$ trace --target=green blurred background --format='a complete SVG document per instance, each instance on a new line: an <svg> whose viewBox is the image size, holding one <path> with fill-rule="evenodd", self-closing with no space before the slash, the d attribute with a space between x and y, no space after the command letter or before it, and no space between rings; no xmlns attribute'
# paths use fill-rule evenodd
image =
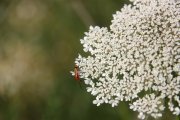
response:
<svg viewBox="0 0 180 120"><path fill-rule="evenodd" d="M128 0L0 0L0 120L135 120L137 119L136 115L129 110L128 104L122 103L117 107L113 108L109 105L102 105L98 107L92 104L94 97L87 93L84 86L82 90L69 72L74 69L74 61L78 54L79 53L83 55L86 54L82 51L82 47L79 40L84 37L84 32L88 31L89 25L104 27L102 26L108 27L111 23L112 15L124 5L122 4L127 4Z"/></svg>

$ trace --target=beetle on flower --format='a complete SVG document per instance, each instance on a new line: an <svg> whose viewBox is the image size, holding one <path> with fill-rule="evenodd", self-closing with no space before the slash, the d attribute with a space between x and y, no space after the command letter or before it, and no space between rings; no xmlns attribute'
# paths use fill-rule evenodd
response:
<svg viewBox="0 0 180 120"><path fill-rule="evenodd" d="M98 106L104 103L108 103L112 105L112 107L117 106L120 101L131 101L130 106L131 110L139 112L138 118L145 119L147 115L157 118L162 116L162 112L165 108L165 98L167 98L169 110L176 115L180 115L180 42L180 0L130 0L134 3L131 5L125 5L121 10L116 12L113 16L112 24L110 26L110 30L105 27L101 28L97 26L94 27L90 26L89 31L85 33L85 37L80 41L84 48L84 51L91 54L87 57L82 57L80 54L74 63L79 66L80 73L79 74L87 86L87 91L97 98L92 102ZM140 93L144 93L144 96L139 96Z"/></svg>

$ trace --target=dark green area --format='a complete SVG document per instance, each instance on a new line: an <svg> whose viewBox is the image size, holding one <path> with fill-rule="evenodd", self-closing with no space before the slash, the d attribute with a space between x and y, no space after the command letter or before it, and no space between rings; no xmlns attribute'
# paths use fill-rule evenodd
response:
<svg viewBox="0 0 180 120"><path fill-rule="evenodd" d="M78 54L87 55L83 50L79 40L84 37L84 32L88 31L88 26L95 25L102 27L109 27L112 19L112 15L124 5L129 2L126 0L0 0L0 59L4 59L8 58L11 59L11 55L3 51L9 50L8 45L12 48L14 44L19 43L23 46L23 44L29 44L34 50L34 47L38 48L41 52L36 53L35 57L42 56L45 61L41 66L37 67L33 70L29 70L29 75L25 79L32 80L28 77L35 75L30 72L42 67L42 70L52 71L52 77L46 79L51 79L52 87L45 89L42 93L38 90L43 88L43 84L45 84L42 77L41 84L33 85L27 83L22 85L15 94L9 94L8 91L9 87L1 93L0 100L0 120L136 120L137 116L130 110L127 103L120 103L118 107L113 108L109 105L102 105L98 107L92 104L93 99L96 99L89 93L87 93L85 87L81 89L70 73L74 67L74 61ZM39 81L39 78L33 77L35 81ZM85 19L88 15L91 19ZM13 80L18 82L18 78ZM13 53L16 54L16 48ZM47 74L45 72L42 76Z"/></svg>

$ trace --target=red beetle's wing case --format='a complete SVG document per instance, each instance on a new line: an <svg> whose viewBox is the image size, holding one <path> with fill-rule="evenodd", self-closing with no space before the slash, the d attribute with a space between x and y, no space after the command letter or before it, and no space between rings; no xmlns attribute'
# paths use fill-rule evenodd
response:
<svg viewBox="0 0 180 120"><path fill-rule="evenodd" d="M79 66L75 65L74 74L75 72L74 78L75 76L75 80L79 80L79 78L80 80L78 67Z"/></svg>

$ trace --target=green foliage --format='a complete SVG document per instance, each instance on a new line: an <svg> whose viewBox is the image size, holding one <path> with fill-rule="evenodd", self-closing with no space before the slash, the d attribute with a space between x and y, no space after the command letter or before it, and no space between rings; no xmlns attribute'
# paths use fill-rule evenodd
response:
<svg viewBox="0 0 180 120"><path fill-rule="evenodd" d="M129 2L125 0L27 0L1 0L0 3L0 50L0 69L4 70L3 65L8 66L11 59L13 64L17 64L12 56L16 54L19 47L20 47L21 54L20 65L24 66L24 62L27 64L31 63L27 70L26 74L15 75L19 77L12 77L13 83L9 83L5 87L4 83L5 79L0 78L3 84L0 87L0 120L129 120L136 119L129 110L127 104L120 104L118 108L113 108L109 105L103 105L99 107L92 104L92 99L85 89L84 85L82 90L69 72L74 69L74 60L78 52L79 53L84 54L79 39L83 37L84 31L88 31L88 26L92 25L108 26L113 14L123 6L124 4ZM0 76L3 75L8 77L15 73L16 70L19 71L19 66L16 66L15 71L9 73L5 71L6 75L0 71ZM33 57L26 59L26 55L31 53L33 51ZM19 81L21 81L20 85L16 91L14 87ZM30 48L30 53L22 51ZM15 47L12 53L7 51ZM7 63L2 63L2 61L8 59ZM90 19L84 19L87 15ZM41 64L43 65L39 65L39 59ZM24 46L26 48L21 50ZM10 87L9 84L13 84ZM46 76L47 74L51 75ZM12 90L12 92L8 92Z"/></svg>

